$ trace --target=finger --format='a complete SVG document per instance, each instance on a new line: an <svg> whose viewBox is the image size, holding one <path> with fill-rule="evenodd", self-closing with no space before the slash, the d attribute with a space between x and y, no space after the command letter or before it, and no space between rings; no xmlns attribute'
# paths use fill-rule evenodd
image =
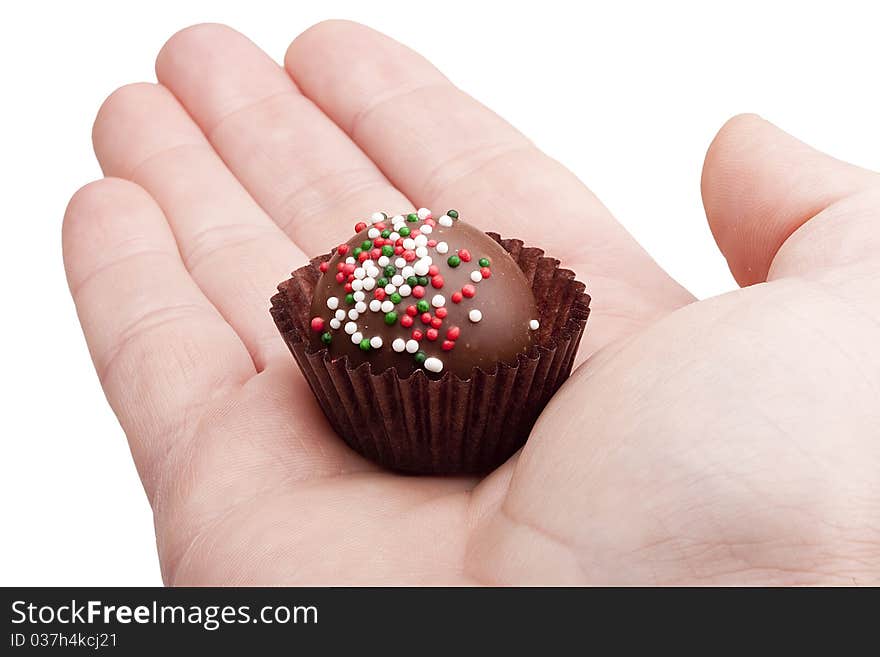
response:
<svg viewBox="0 0 880 657"><path fill-rule="evenodd" d="M594 300L592 326L587 336L597 346L693 299L657 266L587 188L559 164L542 153L510 125L455 87L425 59L398 43L364 26L344 21L333 21L313 27L294 41L287 53L286 66L302 91L316 102L377 163L391 181L416 204L439 209L454 207L475 224L541 246L587 280Z"/></svg>
<svg viewBox="0 0 880 657"><path fill-rule="evenodd" d="M772 262L775 276L848 261L869 250L876 253L876 213L863 210L876 207L876 190L880 189L880 176L818 152L755 115L742 115L733 118L721 129L709 148L703 170L702 193L707 215L713 234L737 281L744 286L767 280Z"/></svg>
<svg viewBox="0 0 880 657"><path fill-rule="evenodd" d="M276 285L307 259L303 254L259 207L237 181L171 93L159 85L139 84L124 87L112 94L101 108L94 126L95 151L106 174L127 178L143 186L157 201L167 217L176 238L186 267L207 296L240 335L260 371L273 357L288 357L267 309L268 300Z"/></svg>
<svg viewBox="0 0 880 657"><path fill-rule="evenodd" d="M128 437L135 462L149 495L153 493L164 458L171 446L183 440L196 414L212 396L238 385L254 373L252 362L239 338L197 287L183 266L172 234L159 207L143 189L127 181L106 178L80 189L69 202L63 225L63 254L69 284L98 375L109 401Z"/></svg>
<svg viewBox="0 0 880 657"><path fill-rule="evenodd" d="M226 26L209 24L190 27L174 35L161 51L156 64L158 79L179 98L236 176L293 240L310 255L320 253L349 237L356 220L378 210L401 212L413 207L349 138L294 86L286 71L244 36Z"/></svg>

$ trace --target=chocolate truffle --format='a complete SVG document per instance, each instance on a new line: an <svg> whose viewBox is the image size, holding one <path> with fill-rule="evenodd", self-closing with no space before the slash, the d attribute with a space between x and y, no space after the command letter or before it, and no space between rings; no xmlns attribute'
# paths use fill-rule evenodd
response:
<svg viewBox="0 0 880 657"><path fill-rule="evenodd" d="M346 356L352 368L368 361L374 374L393 367L404 378L421 368L431 378L441 378L447 371L465 380L471 377L475 367L491 373L499 363L511 363L531 348L534 334L540 326L535 301L530 284L515 261L501 245L486 234L460 220L455 209L435 218L424 208L418 212L390 217L380 212L355 225L355 236L337 247L329 260L321 264L322 275L316 285L311 306L311 341L316 348L327 347L331 360Z"/></svg>

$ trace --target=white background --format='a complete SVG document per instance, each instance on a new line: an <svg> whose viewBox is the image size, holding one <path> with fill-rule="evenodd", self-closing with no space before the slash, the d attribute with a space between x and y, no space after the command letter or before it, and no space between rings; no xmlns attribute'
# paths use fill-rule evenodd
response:
<svg viewBox="0 0 880 657"><path fill-rule="evenodd" d="M2 361L0 435L0 585L159 585L150 511L129 456L125 438L102 396L67 292L61 260L60 225L67 199L81 185L101 175L89 144L91 124L99 104L114 88L129 82L154 79L153 59L164 41L179 28L212 20L233 25L280 61L289 42L311 24L334 16L362 21L420 50L463 88L506 117L588 184L657 260L700 298L734 287L705 223L699 191L702 157L715 132L730 115L755 111L821 149L871 168L880 169L880 43L873 3L664 2L430 2L214 2L74 2L5 4L0 19L1 232L0 236Z"/></svg>

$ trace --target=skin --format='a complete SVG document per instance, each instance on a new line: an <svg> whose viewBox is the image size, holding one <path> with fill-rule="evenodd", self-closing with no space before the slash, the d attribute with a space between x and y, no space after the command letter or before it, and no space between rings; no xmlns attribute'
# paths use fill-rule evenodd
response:
<svg viewBox="0 0 880 657"><path fill-rule="evenodd" d="M364 26L336 21L316 25L292 42L282 67L229 27L193 26L171 37L157 58L158 84L134 84L115 91L99 110L93 144L107 178L86 185L70 200L62 233L69 282L98 375L123 428L154 512L163 579L170 584L880 584L880 230L880 176L819 153L756 116L736 116L720 129L706 156L701 190L712 231L742 290L699 302L663 272L577 179L494 114L456 88L418 54ZM543 247L587 281L594 303L577 370L544 412L522 452L483 480L404 477L383 472L348 449L330 430L267 313L268 297L290 271L349 235L352 220L370 210L463 207L477 224ZM565 239L566 228L591 236L587 245ZM557 234L532 218L553 215Z"/></svg>

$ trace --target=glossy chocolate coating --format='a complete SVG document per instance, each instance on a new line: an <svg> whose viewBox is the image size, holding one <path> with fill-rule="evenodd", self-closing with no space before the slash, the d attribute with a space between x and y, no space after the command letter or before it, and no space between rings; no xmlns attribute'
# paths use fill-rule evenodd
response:
<svg viewBox="0 0 880 657"><path fill-rule="evenodd" d="M428 338L429 324L423 323L421 311L414 316L412 326L406 328L401 321L409 307L420 301L412 292L393 307L399 319L387 325L384 311L374 311L369 308L352 321L347 316L335 330L329 324L335 313L327 304L329 298L336 297L339 308L348 313L355 305L346 302L345 280L340 283L337 278L339 264L354 256L354 250L368 240L370 224L347 242L348 250L344 255L335 250L326 270L316 285L311 310L311 317L323 319L323 328L310 334L315 347L327 347L332 358L348 356L352 368L368 360L375 374L393 366L402 378L421 368L430 378L439 378L449 371L463 379L469 379L475 366L491 373L499 362L512 363L518 354L528 351L532 344L533 331L530 324L538 315L530 285L519 267L504 249L486 234L460 220L455 220L451 226L443 226L436 217L431 231L425 238L448 245L448 253L439 253L436 246L425 245L428 254L443 280L442 288L433 287L430 275L422 299L428 303L430 315L435 318L437 309L431 302L436 295L443 295L446 314L437 330L438 336L434 341ZM409 351L395 352L392 346L395 339L412 340L414 329L423 332L417 348L427 357L439 359L444 366L440 372L431 372ZM364 351L344 329L348 321L354 322L365 340L379 335L383 346ZM470 277L482 269L478 262L484 258L489 260L489 275L476 282ZM449 264L449 258L459 254L464 248L471 258L454 267ZM460 329L451 350L443 350L451 326ZM472 299L464 295L457 304L452 296L467 285L475 290ZM419 230L426 222L421 220L404 224L411 230ZM364 291L364 303L369 304L375 297L375 289ZM477 309L482 316L479 322L472 321L468 313ZM381 272L381 277L391 278L371 255L370 259ZM321 337L327 331L332 337L329 344L322 343ZM393 219L378 223L393 231ZM390 265L405 254L390 255ZM390 244L379 238L389 246L402 246L399 241ZM417 257L407 266L412 266L421 259ZM363 269L362 262L354 266ZM397 275L403 272L395 266Z"/></svg>

